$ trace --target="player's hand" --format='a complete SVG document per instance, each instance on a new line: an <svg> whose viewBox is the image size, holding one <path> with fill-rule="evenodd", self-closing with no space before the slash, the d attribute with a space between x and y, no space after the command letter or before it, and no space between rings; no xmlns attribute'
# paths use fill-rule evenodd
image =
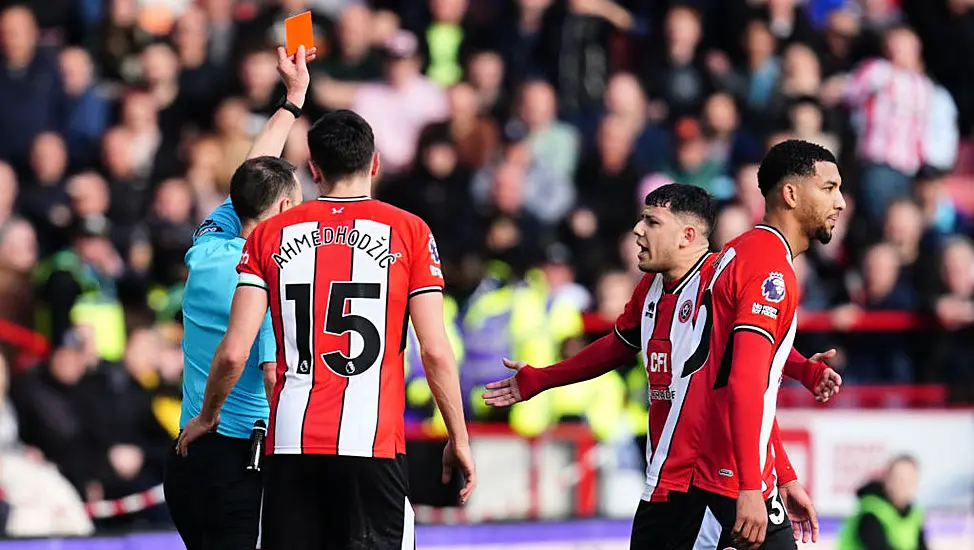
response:
<svg viewBox="0 0 974 550"><path fill-rule="evenodd" d="M442 462L442 474L441 481L445 484L449 483L452 478L454 466L459 468L464 477L465 483L459 494L460 500L460 505L466 503L475 488L477 483L476 470L470 446L468 442L456 443L451 439L447 444L444 450Z"/></svg>
<svg viewBox="0 0 974 550"><path fill-rule="evenodd" d="M813 393L817 401L823 403L827 402L834 396L839 393L842 382L841 376L831 367L827 367L817 385ZM809 358L809 362L826 364L836 356L837 352L834 348L821 353L817 353Z"/></svg>
<svg viewBox="0 0 974 550"><path fill-rule="evenodd" d="M763 543L766 535L768 520L768 514L765 502L761 490L740 491L737 499L735 524L732 532L736 542L755 549Z"/></svg>
<svg viewBox="0 0 974 550"><path fill-rule="evenodd" d="M782 502L791 521L795 540L806 544L810 542L818 542L819 525L816 511L810 498L799 482L793 481L778 488Z"/></svg>
<svg viewBox="0 0 974 550"><path fill-rule="evenodd" d="M486 405L497 407L505 407L523 401L516 378L517 372L528 364L521 362L516 362L504 357L503 362L504 366L514 371L514 375L499 381L488 383L485 388L490 391L485 391L482 396Z"/></svg>
<svg viewBox="0 0 974 550"><path fill-rule="evenodd" d="M195 416L184 427L177 440L176 447L177 454L184 457L188 456L188 446L206 434L215 430L219 424L219 416L213 421L207 421L199 416Z"/></svg>
<svg viewBox="0 0 974 550"><path fill-rule="evenodd" d="M306 64L316 58L316 48L305 50L303 45L298 47L297 53L289 57L286 52L286 48L282 46L277 48L278 58L277 70L286 88L288 100L302 108L310 82L310 75Z"/></svg>

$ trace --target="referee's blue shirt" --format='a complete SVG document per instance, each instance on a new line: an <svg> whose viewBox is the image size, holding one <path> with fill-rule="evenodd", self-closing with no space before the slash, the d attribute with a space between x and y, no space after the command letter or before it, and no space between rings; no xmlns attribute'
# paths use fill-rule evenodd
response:
<svg viewBox="0 0 974 550"><path fill-rule="evenodd" d="M233 296L238 280L237 267L245 241L240 235L242 225L228 197L199 227L193 237L193 242L184 259L189 273L182 300L184 334L182 345L184 357L183 392L180 428L200 412L210 365L217 347L226 331ZM249 438L254 424L258 419L267 421L269 414L260 364L275 361L276 344L269 314L265 319L241 377L229 395L221 411L217 432L228 437Z"/></svg>

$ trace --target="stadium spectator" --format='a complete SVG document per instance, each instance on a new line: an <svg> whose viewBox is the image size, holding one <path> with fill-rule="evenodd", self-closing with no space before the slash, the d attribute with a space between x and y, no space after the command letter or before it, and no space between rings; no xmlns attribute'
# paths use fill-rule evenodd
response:
<svg viewBox="0 0 974 550"><path fill-rule="evenodd" d="M914 311L918 304L918 297L907 279L903 278L897 249L888 243L878 243L867 249L862 260L860 281L849 290L851 302L832 311L833 324L838 332L846 332L857 322L863 311L874 310ZM849 338L846 347L850 366L845 372L846 379L854 383L873 384L887 382L903 384L914 382L915 378L910 346L913 341L906 335L894 333L872 334L866 333Z"/></svg>
<svg viewBox="0 0 974 550"><path fill-rule="evenodd" d="M571 181L560 177L540 161L531 151L528 141L528 132L524 125L515 120L504 125L501 138L502 142L498 155L487 165L475 174L472 184L472 194L475 205L481 210L490 209L490 197L494 182L497 178L496 173L505 167L520 172L517 178L523 181L523 208L544 224L553 224L561 220L575 202L576 191Z"/></svg>
<svg viewBox="0 0 974 550"><path fill-rule="evenodd" d="M337 23L336 32L332 39L333 47L315 66L311 67L314 84L313 88L314 100L319 107L328 108L347 107L353 103L357 83L379 81L382 75L382 63L381 54L372 44L373 25L377 19L367 5L352 2L343 9Z"/></svg>
<svg viewBox="0 0 974 550"><path fill-rule="evenodd" d="M879 224L886 207L897 198L909 196L910 179L922 165L927 119L929 115L932 83L922 70L921 45L915 33L906 27L894 27L884 34L885 57L871 59L863 63L847 81L836 81L842 95L852 110L855 118L858 149L862 170L861 193L870 199L861 203L868 222L875 227ZM834 93L829 89L827 97L832 97Z"/></svg>
<svg viewBox="0 0 974 550"><path fill-rule="evenodd" d="M94 166L98 157L98 143L109 122L111 102L97 87L92 60L87 51L78 47L64 49L59 55L61 77L66 95L64 133L68 148L72 166L76 168L89 168Z"/></svg>
<svg viewBox="0 0 974 550"><path fill-rule="evenodd" d="M490 118L481 114L478 107L476 91L469 83L461 82L450 87L447 91L450 108L450 116L448 121L435 123L425 128L419 139L421 147L427 140L427 133L440 134L446 130L455 148L459 165L467 169L476 170L485 165L499 142L499 131L496 122Z"/></svg>
<svg viewBox="0 0 974 550"><path fill-rule="evenodd" d="M546 82L539 80L527 81L521 88L517 113L518 118L526 126L528 133L527 141L533 156L559 178L569 180L573 177L578 160L579 138L576 129L568 124L557 120L558 106L554 89Z"/></svg>
<svg viewBox="0 0 974 550"><path fill-rule="evenodd" d="M868 483L858 490L858 512L843 525L837 547L841 550L849 550L857 548L873 549L895 547L922 550L928 548L924 529L926 521L922 512L915 501L919 483L919 464L913 456L904 455L892 458L882 478Z"/></svg>
<svg viewBox="0 0 974 550"><path fill-rule="evenodd" d="M17 128L17 132L5 132L0 139L0 157L9 160L19 168L23 167L28 159L29 148L41 132L62 130L65 112L65 98L63 86L56 62L38 49L38 31L36 21L30 9L22 5L14 5L3 10L0 16L0 53L2 59L0 66L0 127L7 129Z"/></svg>
<svg viewBox="0 0 974 550"><path fill-rule="evenodd" d="M445 92L421 74L417 37L405 30L398 32L385 43L383 48L385 82L361 84L355 93L352 109L359 113L375 127L377 148L382 156L384 173L389 174L403 173L414 160L417 140L423 127L430 123L446 120L450 113Z"/></svg>
<svg viewBox="0 0 974 550"><path fill-rule="evenodd" d="M30 276L38 261L37 237L34 229L29 222L20 218L8 218L0 223L0 319L8 320L20 326L30 326L33 318L34 297Z"/></svg>
<svg viewBox="0 0 974 550"><path fill-rule="evenodd" d="M699 13L689 5L680 4L671 8L665 17L665 46L662 56L649 55L644 58L645 64L640 76L644 86L653 101L661 101L663 105L657 104L657 110L664 106L669 120L674 121L683 116L691 116L696 114L713 88L714 83L698 49L701 39L701 21Z"/></svg>
<svg viewBox="0 0 974 550"><path fill-rule="evenodd" d="M943 329L935 337L923 362L924 366L923 381L940 380L950 381L951 400L958 402L971 402L974 398L974 362L970 360L974 351L972 347L974 324L974 246L967 237L953 237L945 244L940 264L940 292L933 303L932 310Z"/></svg>
<svg viewBox="0 0 974 550"><path fill-rule="evenodd" d="M31 147L30 156L31 175L27 185L22 186L17 196L17 208L39 231L39 238L42 254L47 255L53 253L65 243L65 231L71 220L64 180L68 166L68 156L64 141L59 134L48 132L44 132L37 135Z"/></svg>

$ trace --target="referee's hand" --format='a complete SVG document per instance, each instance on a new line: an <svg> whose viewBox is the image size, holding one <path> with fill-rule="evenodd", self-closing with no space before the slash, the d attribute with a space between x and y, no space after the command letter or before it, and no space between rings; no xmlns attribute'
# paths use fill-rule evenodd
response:
<svg viewBox="0 0 974 550"><path fill-rule="evenodd" d="M186 424L179 436L176 443L176 452L181 456L186 457L188 453L188 446L195 441L204 435L216 429L219 424L219 417L211 421L207 421L199 416L195 416Z"/></svg>
<svg viewBox="0 0 974 550"><path fill-rule="evenodd" d="M476 469L469 443L455 443L451 439L444 448L442 467L442 481L444 484L449 483L452 478L454 467L458 467L464 476L465 483L459 494L460 500L460 505L466 503L475 488L477 483L476 476Z"/></svg>

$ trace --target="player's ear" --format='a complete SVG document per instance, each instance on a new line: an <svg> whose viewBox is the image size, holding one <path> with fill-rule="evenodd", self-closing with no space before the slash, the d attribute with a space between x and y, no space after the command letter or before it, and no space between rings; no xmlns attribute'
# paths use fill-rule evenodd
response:
<svg viewBox="0 0 974 550"><path fill-rule="evenodd" d="M682 231L680 247L687 247L693 244L697 238L698 232L695 226L691 225L686 225Z"/></svg>
<svg viewBox="0 0 974 550"><path fill-rule="evenodd" d="M373 153L371 164L370 172L370 176L374 178L378 175L380 167L380 156L378 150Z"/></svg>
<svg viewBox="0 0 974 550"><path fill-rule="evenodd" d="M310 159L308 162L310 172L311 172L313 180L316 184L321 185L322 183L322 179L321 174L314 162Z"/></svg>
<svg viewBox="0 0 974 550"><path fill-rule="evenodd" d="M798 187L795 183L787 182L782 186L781 192L782 200L791 208L796 208L798 201Z"/></svg>

